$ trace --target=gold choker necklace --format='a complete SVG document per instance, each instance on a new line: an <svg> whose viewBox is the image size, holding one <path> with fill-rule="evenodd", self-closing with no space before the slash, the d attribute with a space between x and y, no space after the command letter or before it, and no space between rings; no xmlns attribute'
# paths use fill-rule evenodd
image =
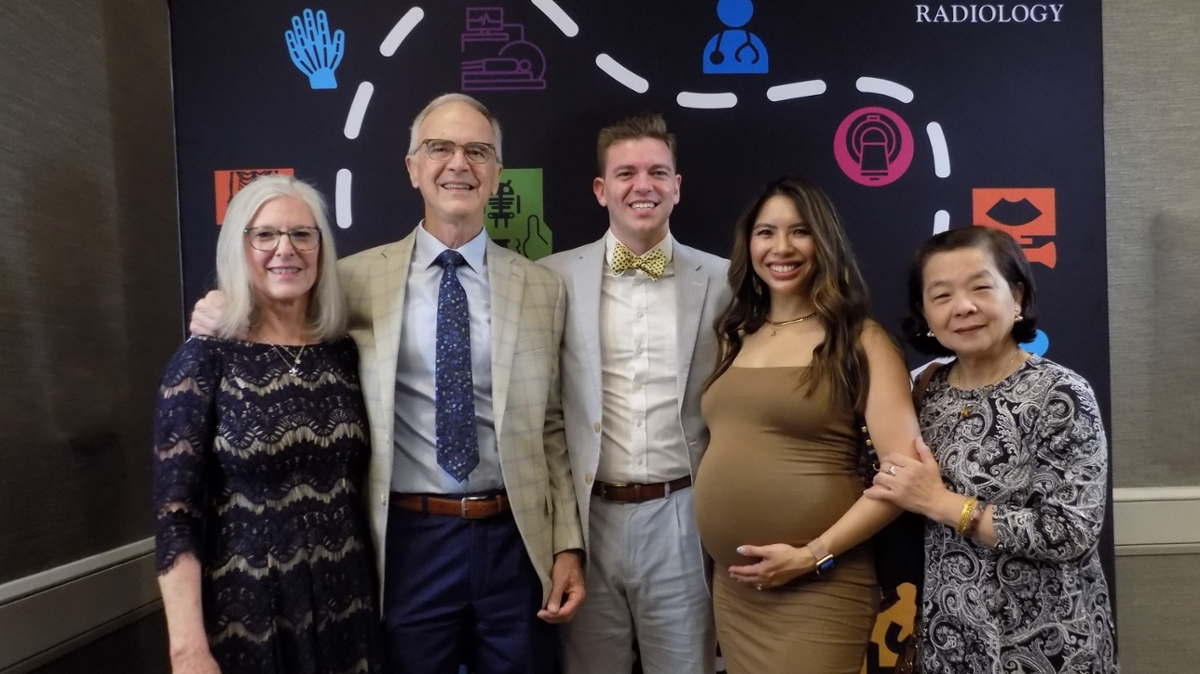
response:
<svg viewBox="0 0 1200 674"><path fill-rule="evenodd" d="M768 318L763 319L774 328L771 333L773 337L776 333L778 328L780 328L799 323L810 319L816 316L817 312L815 311L810 314L789 320L776 322Z"/></svg>

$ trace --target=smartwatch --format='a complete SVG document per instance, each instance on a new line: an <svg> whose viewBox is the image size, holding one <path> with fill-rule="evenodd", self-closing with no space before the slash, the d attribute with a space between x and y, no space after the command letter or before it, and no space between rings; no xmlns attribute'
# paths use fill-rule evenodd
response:
<svg viewBox="0 0 1200 674"><path fill-rule="evenodd" d="M835 566L835 558L831 555L826 547L819 538L815 538L805 545L813 555L816 561L815 572L819 575L832 570Z"/></svg>

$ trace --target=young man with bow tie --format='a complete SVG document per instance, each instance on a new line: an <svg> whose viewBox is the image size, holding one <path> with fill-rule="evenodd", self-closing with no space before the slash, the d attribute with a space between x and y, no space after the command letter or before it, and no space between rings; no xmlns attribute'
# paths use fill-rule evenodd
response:
<svg viewBox="0 0 1200 674"><path fill-rule="evenodd" d="M669 217L680 196L681 177L676 171L675 139L659 114L629 116L601 130L597 145L599 174L592 185L598 202L609 211L609 229L599 241L541 260L566 279L569 307L562 349L562 396L568 448L586 545L588 598L563 634L566 674L629 674L636 641L645 674L711 674L714 670L714 626L703 555L692 511L691 482L710 437L699 410L702 387L718 356L713 321L729 300L725 260L678 243L670 233Z"/></svg>

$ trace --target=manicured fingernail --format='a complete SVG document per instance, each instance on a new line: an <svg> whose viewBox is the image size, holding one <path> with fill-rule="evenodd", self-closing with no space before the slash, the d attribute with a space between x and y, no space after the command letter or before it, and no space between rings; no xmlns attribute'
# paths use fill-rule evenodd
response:
<svg viewBox="0 0 1200 674"><path fill-rule="evenodd" d="M739 554L745 554L745 547L743 546L739 546L735 551Z"/></svg>

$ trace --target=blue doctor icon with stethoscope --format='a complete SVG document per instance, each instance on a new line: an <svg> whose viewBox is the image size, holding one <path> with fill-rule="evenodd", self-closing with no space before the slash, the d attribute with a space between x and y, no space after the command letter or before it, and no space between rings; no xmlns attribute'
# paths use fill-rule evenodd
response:
<svg viewBox="0 0 1200 674"><path fill-rule="evenodd" d="M717 6L718 17L728 28L716 35L707 43L703 55L703 73L708 74L762 74L768 72L768 56L766 47L758 37L744 28L753 15L754 9L752 0L719 0Z"/></svg>

